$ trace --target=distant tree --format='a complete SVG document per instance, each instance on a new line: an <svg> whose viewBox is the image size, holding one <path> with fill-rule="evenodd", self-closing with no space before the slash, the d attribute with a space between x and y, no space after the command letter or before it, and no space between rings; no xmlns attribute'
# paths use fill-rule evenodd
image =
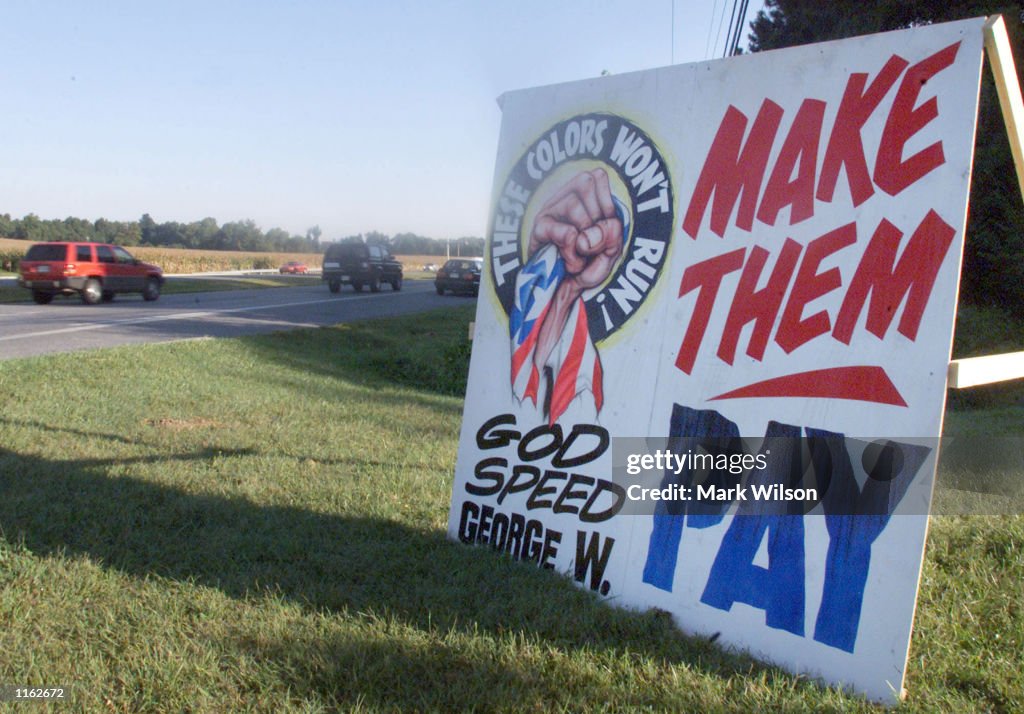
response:
<svg viewBox="0 0 1024 714"><path fill-rule="evenodd" d="M96 235L93 224L89 221L84 219L68 216L59 225L55 222L52 228L53 239L73 241L75 240L84 241L91 241L96 240Z"/></svg>
<svg viewBox="0 0 1024 714"><path fill-rule="evenodd" d="M116 229L113 238L111 242L124 246L136 246L141 244L141 234L139 226L136 222L115 222Z"/></svg>
<svg viewBox="0 0 1024 714"><path fill-rule="evenodd" d="M469 237L463 237L456 240L453 245L457 247L458 255L463 256L483 256L484 242L483 238Z"/></svg>
<svg viewBox="0 0 1024 714"><path fill-rule="evenodd" d="M291 236L288 232L280 228L275 227L266 232L265 238L265 242L269 245L271 250L280 251L287 251Z"/></svg>
<svg viewBox="0 0 1024 714"><path fill-rule="evenodd" d="M157 225L155 229L152 244L165 247L185 247L187 240L185 228L181 223L173 222L166 222Z"/></svg>
<svg viewBox="0 0 1024 714"><path fill-rule="evenodd" d="M156 238L156 224L151 215L145 212L139 221L139 225L141 238L142 245L157 245Z"/></svg>
<svg viewBox="0 0 1024 714"><path fill-rule="evenodd" d="M112 221L102 217L91 221L77 217L43 220L31 213L20 219L12 219L9 214L0 214L0 235L31 241L76 240L93 240L127 246L139 245L169 247L262 252L271 251L301 253L320 252L323 248L323 232L317 224L306 230L305 236L291 235L283 229L275 227L264 233L251 218L220 225L211 217L186 224L174 221L158 223L147 212L137 221ZM468 256L483 255L483 238L467 237L446 241L410 233L402 233L391 237L377 230L362 234L348 235L338 242L359 242L386 245L392 253L402 255L444 255L450 246L453 254Z"/></svg>
<svg viewBox="0 0 1024 714"><path fill-rule="evenodd" d="M37 215L30 213L17 222L15 229L15 238L26 240L37 241L45 240L42 223Z"/></svg>
<svg viewBox="0 0 1024 714"><path fill-rule="evenodd" d="M185 244L187 247L201 249L209 249L214 247L217 235L220 229L215 219L208 217L199 221L193 222L184 227Z"/></svg>
<svg viewBox="0 0 1024 714"><path fill-rule="evenodd" d="M135 246L141 242L141 230L139 222L131 222L109 221L101 217L93 223L93 235L95 240L125 246Z"/></svg>
<svg viewBox="0 0 1024 714"><path fill-rule="evenodd" d="M98 241L111 243L114 242L112 239L116 232L116 228L115 223L103 218L98 218L92 225L92 230L94 235Z"/></svg>
<svg viewBox="0 0 1024 714"><path fill-rule="evenodd" d="M376 231L371 231L364 235L366 244L376 244L388 246L390 242L389 238L386 234Z"/></svg>
<svg viewBox="0 0 1024 714"><path fill-rule="evenodd" d="M307 238L296 235L292 235L286 239L277 250L282 252L297 253L305 253L314 252L313 245Z"/></svg>
<svg viewBox="0 0 1024 714"><path fill-rule="evenodd" d="M320 240L322 235L322 231L319 225L315 225L306 230L306 238L311 245L311 249L318 252L320 249Z"/></svg>
<svg viewBox="0 0 1024 714"><path fill-rule="evenodd" d="M835 0L825 3L818 0L765 0L764 6L750 26L749 50L754 52L855 36L961 19L998 14L1002 14L1009 25L1020 25L1020 4L997 0Z"/></svg>
<svg viewBox="0 0 1024 714"><path fill-rule="evenodd" d="M392 239L392 247L394 251L399 254L410 255L440 255L444 253L444 242L411 233L402 233L395 235Z"/></svg>
<svg viewBox="0 0 1024 714"><path fill-rule="evenodd" d="M247 220L225 223L221 228L216 240L218 249L241 251L261 251L269 249L269 244L253 220Z"/></svg>

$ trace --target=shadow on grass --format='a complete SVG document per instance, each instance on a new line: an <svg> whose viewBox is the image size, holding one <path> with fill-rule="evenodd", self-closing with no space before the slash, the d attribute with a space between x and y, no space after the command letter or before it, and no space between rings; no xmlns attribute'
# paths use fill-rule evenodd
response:
<svg viewBox="0 0 1024 714"><path fill-rule="evenodd" d="M467 648L464 642L443 642L439 638L359 637L338 637L316 638L290 635L269 643L239 641L232 643L235 647L281 663L283 669L293 673L292 692L299 697L323 702L333 711L347 711L358 704L370 711L549 711L558 709L553 700L560 694L549 693L546 701L536 702L539 694L544 692L541 675L527 666L516 666L485 653Z"/></svg>
<svg viewBox="0 0 1024 714"><path fill-rule="evenodd" d="M100 439L125 444L133 444L137 442L117 434L95 432L72 428L58 426L39 420L20 419L0 416L0 425L11 426L21 428L28 428L45 430L88 439ZM0 448L0 454L4 453Z"/></svg>
<svg viewBox="0 0 1024 714"><path fill-rule="evenodd" d="M314 611L347 612L376 634L358 642L277 643L266 654L280 660L296 691L315 691L326 700L363 701L405 709L436 708L442 701L462 710L480 703L453 699L484 691L509 695L531 678L554 684L546 666L509 667L494 656L493 645L478 644L490 653L475 660L449 641L484 631L498 638L519 633L569 651L584 650L624 655L642 653L666 662L688 662L690 667L724 677L756 667L750 659L729 655L705 642L682 637L664 615L631 613L599 605L591 595L532 567L447 541L443 534L376 518L339 516L286 507L260 506L243 499L190 493L126 477L108 477L109 460L45 460L0 449L0 531L8 542L19 543L36 555L82 555L133 577L157 576L215 588L235 599L260 599L272 593ZM391 623L433 635L400 639L373 622ZM174 460L208 461L212 454L199 452L173 455ZM344 663L357 664L365 679L339 668ZM483 705L488 709L511 701L499 699Z"/></svg>

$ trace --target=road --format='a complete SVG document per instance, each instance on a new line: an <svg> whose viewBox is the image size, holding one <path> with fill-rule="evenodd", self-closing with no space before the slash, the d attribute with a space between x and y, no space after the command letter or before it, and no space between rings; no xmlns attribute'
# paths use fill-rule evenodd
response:
<svg viewBox="0 0 1024 714"><path fill-rule="evenodd" d="M321 326L372 318L414 313L439 307L465 305L471 299L436 295L432 281L405 281L402 292L393 292L386 286L378 293L356 293L346 286L340 294L331 294L323 284L298 287L163 295L157 302L146 302L138 295L119 295L114 302L91 306L85 305L78 298L56 299L51 305L41 306L32 303L0 304L0 359L91 349L118 345L168 341L201 337L227 337L305 327Z"/></svg>

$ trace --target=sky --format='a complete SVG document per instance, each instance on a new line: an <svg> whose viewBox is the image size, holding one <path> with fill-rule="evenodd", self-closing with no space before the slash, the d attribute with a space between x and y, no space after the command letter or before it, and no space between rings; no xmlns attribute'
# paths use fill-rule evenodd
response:
<svg viewBox="0 0 1024 714"><path fill-rule="evenodd" d="M4 42L0 44L0 129L6 143L0 164L0 214L132 221L148 212L155 221L254 220L263 231L278 227L298 236L317 224L326 240L371 231L449 238L484 235L501 115L496 100L505 91L720 57L728 25L729 0L380 0L376 2L293 0L106 2L4 1ZM752 1L746 23L763 6Z"/></svg>

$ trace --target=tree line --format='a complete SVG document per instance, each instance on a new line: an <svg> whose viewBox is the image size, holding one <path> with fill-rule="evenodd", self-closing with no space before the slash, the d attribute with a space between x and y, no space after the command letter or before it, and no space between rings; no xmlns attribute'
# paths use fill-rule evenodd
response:
<svg viewBox="0 0 1024 714"><path fill-rule="evenodd" d="M82 218L42 219L31 213L21 218L13 218L8 214L0 214L0 236L35 242L60 241L84 241L110 243L127 247L137 246L257 252L318 253L325 249L327 243L319 226L310 227L303 236L290 234L281 228L272 228L264 232L250 219L220 224L212 217L189 223L171 222L157 223L147 212L137 221L113 221L102 218L91 221ZM484 238L464 237L448 241L407 233L390 236L374 230L368 233L344 236L340 240L376 243L387 246L392 253L402 255L447 255L479 256L483 254Z"/></svg>
<svg viewBox="0 0 1024 714"><path fill-rule="evenodd" d="M421 236L411 233L401 233L391 236L374 231L364 234L351 235L340 240L347 242L364 242L370 244L378 244L386 246L393 255L421 255L444 256L444 255L474 257L483 256L484 246L484 239L480 237L461 237L456 239L444 240Z"/></svg>
<svg viewBox="0 0 1024 714"><path fill-rule="evenodd" d="M995 87L988 71L983 74L961 286L961 299L972 304L1002 306L1020 315L1024 311L1024 208ZM1020 4L988 0L911 0L900 2L889 0L767 0L751 26L749 50L755 52L980 16L1002 14L1008 30L1016 66L1020 68L1024 59L1024 29Z"/></svg>

